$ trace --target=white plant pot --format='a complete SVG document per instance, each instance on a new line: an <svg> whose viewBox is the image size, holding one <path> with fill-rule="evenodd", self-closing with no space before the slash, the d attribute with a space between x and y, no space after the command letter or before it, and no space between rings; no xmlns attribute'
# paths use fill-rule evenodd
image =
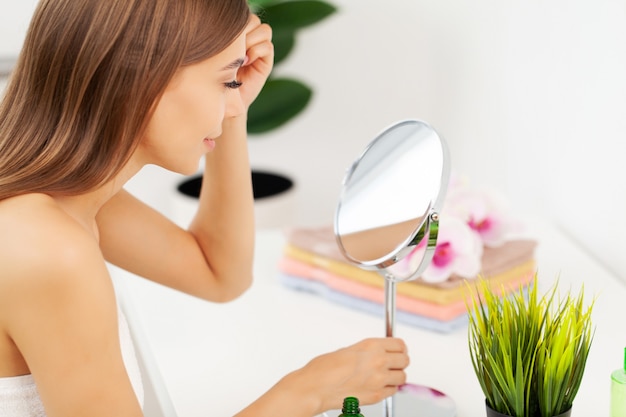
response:
<svg viewBox="0 0 626 417"><path fill-rule="evenodd" d="M268 229L285 228L293 225L295 216L297 188L294 181L284 174L276 173L265 170L261 171L253 170L253 184L255 196L254 205L256 230ZM171 219L181 227L187 227L193 218L197 210L198 204L197 196L201 182L201 175L199 174L185 180L177 185L171 203Z"/></svg>

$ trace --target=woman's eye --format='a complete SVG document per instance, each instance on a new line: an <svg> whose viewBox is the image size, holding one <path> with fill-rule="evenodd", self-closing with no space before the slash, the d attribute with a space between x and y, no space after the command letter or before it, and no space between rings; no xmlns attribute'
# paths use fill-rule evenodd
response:
<svg viewBox="0 0 626 417"><path fill-rule="evenodd" d="M237 89L242 86L243 83L236 80L234 80L224 84L226 88L233 89Z"/></svg>

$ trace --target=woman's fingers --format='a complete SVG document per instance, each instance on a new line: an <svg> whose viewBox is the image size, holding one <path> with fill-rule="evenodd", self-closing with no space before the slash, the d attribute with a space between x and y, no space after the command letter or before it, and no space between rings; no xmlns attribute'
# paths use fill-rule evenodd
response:
<svg viewBox="0 0 626 417"><path fill-rule="evenodd" d="M256 44L262 43L267 41L271 42L272 36L272 32L271 27L267 24L262 23L259 18L255 15L251 15L247 26L245 30L246 40L246 44L248 48Z"/></svg>
<svg viewBox="0 0 626 417"><path fill-rule="evenodd" d="M392 370L388 373L388 377L386 386L397 387L402 385L406 383L406 373L402 370Z"/></svg>
<svg viewBox="0 0 626 417"><path fill-rule="evenodd" d="M238 76L243 83L240 93L244 104L247 108L254 101L265 83L273 67L274 53L274 48L271 41L272 35L272 31L269 25L261 23L260 19L255 15L251 15L247 26L244 31L246 38L246 60L243 66L239 69Z"/></svg>
<svg viewBox="0 0 626 417"><path fill-rule="evenodd" d="M388 353L388 369L392 369L396 370L400 369L405 369L410 364L410 360L408 356L404 353Z"/></svg>
<svg viewBox="0 0 626 417"><path fill-rule="evenodd" d="M251 67L263 74L269 74L272 68L273 64L274 48L272 42L266 41L268 42L257 43L247 49L246 54L246 61L242 70Z"/></svg>
<svg viewBox="0 0 626 417"><path fill-rule="evenodd" d="M360 342L359 343L366 348L378 348L382 347L385 351L390 352L400 352L407 353L407 348L405 343L402 339L393 337L384 337L382 338L371 338L365 339Z"/></svg>
<svg viewBox="0 0 626 417"><path fill-rule="evenodd" d="M384 338L386 350L390 352L407 352L407 348L405 343L402 339L390 337L386 337L388 338Z"/></svg>

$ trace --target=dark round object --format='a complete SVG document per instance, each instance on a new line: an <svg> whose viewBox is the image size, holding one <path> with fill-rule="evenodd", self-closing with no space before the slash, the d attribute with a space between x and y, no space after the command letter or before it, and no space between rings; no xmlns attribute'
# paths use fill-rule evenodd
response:
<svg viewBox="0 0 626 417"><path fill-rule="evenodd" d="M292 180L282 175L274 173L259 171L252 171L252 179L254 199L256 200L274 196L285 192L291 189L294 184ZM193 198L199 198L202 182L202 175L197 175L189 178L180 183L177 188L180 193Z"/></svg>
<svg viewBox="0 0 626 417"><path fill-rule="evenodd" d="M511 416L504 414L498 412L490 408L486 401L486 416L489 417L511 417ZM561 414L557 416L552 416L555 417L570 417L571 415L571 407L570 409Z"/></svg>

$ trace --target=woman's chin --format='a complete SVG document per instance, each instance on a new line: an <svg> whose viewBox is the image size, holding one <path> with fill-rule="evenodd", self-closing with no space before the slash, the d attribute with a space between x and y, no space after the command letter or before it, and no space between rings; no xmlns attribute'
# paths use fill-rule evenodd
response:
<svg viewBox="0 0 626 417"><path fill-rule="evenodd" d="M178 173L186 176L190 176L196 174L200 171L201 167L199 161L194 165L178 171L177 170Z"/></svg>
<svg viewBox="0 0 626 417"><path fill-rule="evenodd" d="M196 160L187 164L158 164L163 168L169 171L186 176L196 175L203 167L204 163L201 163L201 159Z"/></svg>

